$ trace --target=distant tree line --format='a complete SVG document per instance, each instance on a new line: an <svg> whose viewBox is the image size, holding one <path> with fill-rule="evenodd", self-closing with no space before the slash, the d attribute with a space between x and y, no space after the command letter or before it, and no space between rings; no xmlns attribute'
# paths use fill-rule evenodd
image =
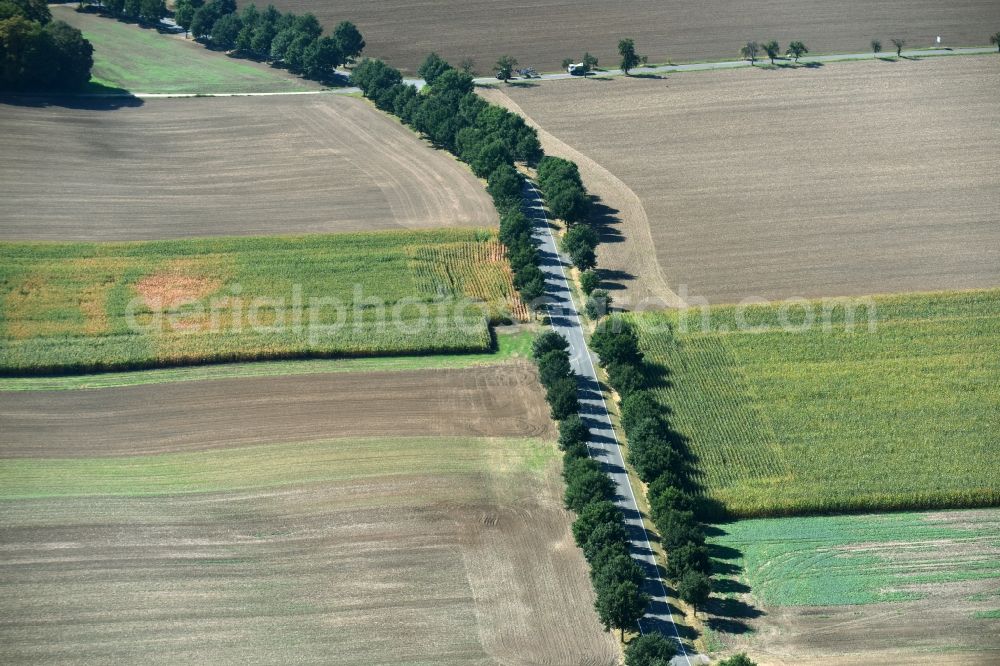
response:
<svg viewBox="0 0 1000 666"><path fill-rule="evenodd" d="M628 440L628 460L642 481L647 483L651 517L659 533L667 558L666 572L682 599L696 608L703 606L711 592L711 565L703 527L696 516L700 508L691 492L692 488L687 471L689 467L683 442L664 417L664 411L650 389L649 372L639 345L639 339L633 324L621 318L604 319L597 327L591 339L591 344L608 374L609 382L621 398L621 424Z"/></svg>
<svg viewBox="0 0 1000 666"><path fill-rule="evenodd" d="M592 436L580 416L577 394L577 378L570 365L567 340L551 329L539 336L534 342L533 352L553 418L559 422L558 444L564 455L563 474L565 482L564 505L577 515L572 527L575 542L581 549L590 566L590 576L596 596L595 606L599 619L607 631L618 629L623 639L625 631L635 629L639 620L646 612L651 599L642 590L645 574L629 553L629 542L623 514L614 503L615 491L612 480L589 455L587 444Z"/></svg>
<svg viewBox="0 0 1000 666"><path fill-rule="evenodd" d="M355 25L348 21L339 22L331 35L323 36L323 27L313 14L281 13L272 4L261 10L251 3L238 12L235 0L178 0L174 14L176 24L203 43L228 51L237 56L282 66L304 77L322 81L330 78L336 68L353 61L360 56L365 46L365 41ZM154 24L168 14L163 0L103 0L103 7L113 16Z"/></svg>
<svg viewBox="0 0 1000 666"><path fill-rule="evenodd" d="M0 0L0 90L69 90L82 88L90 80L93 48L80 31L61 21L53 21L48 7L44 0Z"/></svg>
<svg viewBox="0 0 1000 666"><path fill-rule="evenodd" d="M150 25L158 23L161 19L169 14L165 4L165 0L102 0L100 4L107 13L117 17L133 20ZM95 4L89 0L80 4Z"/></svg>

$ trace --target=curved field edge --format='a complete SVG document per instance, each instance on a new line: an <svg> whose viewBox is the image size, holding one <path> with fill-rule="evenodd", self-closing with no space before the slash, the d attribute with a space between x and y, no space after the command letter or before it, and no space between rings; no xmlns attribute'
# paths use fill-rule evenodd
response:
<svg viewBox="0 0 1000 666"><path fill-rule="evenodd" d="M341 95L153 99L111 111L112 102L92 100L44 108L0 103L0 153L17 158L0 162L0 189L5 193L5 206L0 209L0 238L12 241L118 241L200 237L255 236L426 229L496 227L499 218L488 193L467 166L416 137L412 131L358 99ZM52 195L52 182L60 183L58 196Z"/></svg>
<svg viewBox="0 0 1000 666"><path fill-rule="evenodd" d="M94 47L92 77L93 84L140 93L180 93L184 94L213 93L293 92L320 89L317 84L301 79L281 70L248 61L233 59L194 42L91 13L78 12L68 6L52 7L53 18L67 23L81 30Z"/></svg>
<svg viewBox="0 0 1000 666"><path fill-rule="evenodd" d="M995 444L1000 404L997 370L1000 365L1000 290L973 291L798 302L791 305L724 307L626 315L638 325L643 350L664 381L654 391L694 456L695 482L732 517L776 516L815 513L994 506L1000 504L1000 455Z"/></svg>
<svg viewBox="0 0 1000 666"><path fill-rule="evenodd" d="M0 341L0 372L7 374L68 373L136 369L230 361L393 355L485 353L495 347L488 324L524 314L503 249L492 229L451 229L429 231L379 232L291 237L255 237L109 243L0 243L0 292L3 329Z"/></svg>

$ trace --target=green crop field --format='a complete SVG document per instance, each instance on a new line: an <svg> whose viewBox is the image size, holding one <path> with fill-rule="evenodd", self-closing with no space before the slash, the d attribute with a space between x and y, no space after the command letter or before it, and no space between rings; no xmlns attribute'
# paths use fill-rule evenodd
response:
<svg viewBox="0 0 1000 666"><path fill-rule="evenodd" d="M795 655L794 663L994 664L1000 652L997 610L1000 597L1000 509L975 509L921 513L755 519L719 525L708 540L715 560L717 596L709 611L710 636L717 646L758 655Z"/></svg>
<svg viewBox="0 0 1000 666"><path fill-rule="evenodd" d="M176 37L88 13L79 13L70 7L52 7L53 17L80 29L94 47L94 65L92 71L92 83L97 90L102 87L149 93L218 93L281 92L313 89L318 87L284 72L208 50L197 44L185 43Z"/></svg>
<svg viewBox="0 0 1000 666"><path fill-rule="evenodd" d="M856 605L925 598L931 590L922 586L954 582L1000 578L1000 515L997 511L981 510L969 512L915 513L825 517L804 517L746 520L720 526L721 535L711 539L713 543L740 554L729 562L742 570L740 578L748 584L755 599L769 606L797 606ZM978 601L990 601L979 594Z"/></svg>
<svg viewBox="0 0 1000 666"><path fill-rule="evenodd" d="M696 480L733 515L745 517L835 511L986 506L1000 504L1000 451L995 444L1000 418L1000 290L879 297L856 309L853 327L843 300L825 316L820 301L804 302L784 310L790 325L802 327L808 309L816 321L798 332L779 326L783 312L780 306L728 307L634 315L647 358L666 370L664 385L656 389L675 429L686 438L695 458Z"/></svg>
<svg viewBox="0 0 1000 666"><path fill-rule="evenodd" d="M510 270L493 230L440 230L286 237L202 239L117 243L0 243L0 371L6 374L133 369L211 362L320 357L486 352L494 347L487 324L524 311L512 284Z"/></svg>

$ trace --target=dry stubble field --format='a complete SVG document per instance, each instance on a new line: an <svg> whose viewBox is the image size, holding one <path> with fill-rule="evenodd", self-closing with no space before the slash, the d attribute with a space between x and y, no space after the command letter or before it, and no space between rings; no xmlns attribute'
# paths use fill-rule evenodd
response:
<svg viewBox="0 0 1000 666"><path fill-rule="evenodd" d="M278 9L315 13L327 27L347 18L358 25L369 45L365 53L413 71L431 50L456 63L467 56L475 59L481 72L488 72L499 55L511 54L523 64L535 66L539 71L556 70L565 57L580 57L585 50L598 55L603 66L617 65L617 42L624 37L634 38L640 51L654 62L736 58L741 45L752 39L803 40L815 52L865 52L872 37L880 37L887 45L891 37L905 37L912 46L928 46L938 34L946 45L984 45L1000 23L1000 5L990 0L894 0L888 3L865 0L751 0L739 3L728 0L635 0L614 3L607 0L540 0L535 2L503 5L487 0L437 0L417 3L405 0L277 0Z"/></svg>
<svg viewBox="0 0 1000 666"><path fill-rule="evenodd" d="M26 394L19 410L54 419L54 411L113 402L104 434L83 422L74 440L66 427L50 423L43 441L6 425L26 414L1 416L6 439L0 446L0 582L7 591L0 603L0 661L145 661L177 663L286 662L372 664L616 663L615 642L598 627L584 561L572 542L568 514L561 508L561 478L548 416L519 406L522 400L539 405L537 381L526 364L461 371L311 377L308 387L286 386L283 379L238 380L135 387L153 394L122 395L111 389ZM284 413L300 387L315 416L307 432L290 424L284 436L274 430L297 415ZM155 433L171 426L182 436L143 443L142 426ZM129 412L135 425L123 424L126 412L143 399L160 407ZM216 413L190 407L201 397ZM467 421L469 412L498 415Z"/></svg>
<svg viewBox="0 0 1000 666"><path fill-rule="evenodd" d="M167 383L95 390L29 391L5 394L0 408L0 451L4 457L83 457L171 453L286 441L306 441L331 437L458 436L555 437L535 368L524 360L497 366L455 370L332 374Z"/></svg>
<svg viewBox="0 0 1000 666"><path fill-rule="evenodd" d="M445 152L433 150L402 125L358 99L332 95L316 97L228 98L155 100L114 110L0 105L0 188L5 198L0 215L0 240L131 240L210 236L311 233L453 226L487 226L496 224L496 214L488 195L467 168Z"/></svg>
<svg viewBox="0 0 1000 666"><path fill-rule="evenodd" d="M1000 138L996 112L1000 58L993 56L837 64L815 69L744 70L675 75L662 79L617 79L558 83L504 90L541 127L611 172L638 196L649 221L657 259L671 289L718 303L735 302L747 297L779 298L991 287L1000 282L1000 229L994 221L1000 206L1000 177L994 164ZM628 272L635 260L609 246L601 265ZM608 199L598 186L592 192Z"/></svg>

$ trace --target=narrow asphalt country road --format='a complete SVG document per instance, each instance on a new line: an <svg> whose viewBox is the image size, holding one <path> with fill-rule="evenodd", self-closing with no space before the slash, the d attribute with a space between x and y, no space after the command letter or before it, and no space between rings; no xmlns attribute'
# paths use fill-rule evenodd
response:
<svg viewBox="0 0 1000 666"><path fill-rule="evenodd" d="M353 86L333 89L261 93L162 93L140 92L132 93L131 96L144 99L198 97L269 96L294 95L353 94L361 92ZM713 70L752 67L751 62L744 60L723 61L637 67L630 72L635 77L649 77L676 72ZM980 55L996 53L997 49L990 47L957 47L904 50L901 55L905 59L962 55ZM515 77L510 80L516 84L531 85L537 81L570 80L584 80L591 78L622 76L624 72L619 69L609 69L582 76L572 75L566 72L547 73L533 79L522 79ZM799 67L821 67L824 63L873 59L872 53L844 53L801 57ZM500 82L493 76L485 76L474 79L475 85L495 85ZM403 82L421 89L426 85L422 78L405 78ZM779 67L795 67L788 58L781 57ZM80 95L84 97L105 97L121 95L104 93ZM882 58L894 58L894 52L881 53ZM768 65L766 55L764 60L758 59L758 66ZM341 75L349 76L349 71L340 70Z"/></svg>
<svg viewBox="0 0 1000 666"><path fill-rule="evenodd" d="M579 376L580 412L592 434L588 447L592 458L598 461L614 482L616 490L616 503L625 515L632 555L646 572L645 592L653 599L650 608L640 623L641 632L658 631L676 640L682 653L673 662L688 665L708 662L703 656L689 652L673 619L665 585L661 580L624 463L623 456L599 384L594 361L589 351L579 315L573 302L566 272L568 264L559 253L538 191L532 183L524 181L524 212L534 222L534 235L539 244L540 266L546 281L546 309L552 327L569 341L572 367Z"/></svg>

